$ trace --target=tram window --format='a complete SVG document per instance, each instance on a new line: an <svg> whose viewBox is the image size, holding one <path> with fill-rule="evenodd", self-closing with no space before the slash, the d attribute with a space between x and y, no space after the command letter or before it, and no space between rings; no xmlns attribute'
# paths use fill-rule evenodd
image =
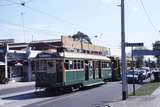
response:
<svg viewBox="0 0 160 107"><path fill-rule="evenodd" d="M74 60L74 69L77 69L77 62L78 61Z"/></svg>
<svg viewBox="0 0 160 107"><path fill-rule="evenodd" d="M106 68L109 68L110 67L110 63L108 62L106 62Z"/></svg>
<svg viewBox="0 0 160 107"><path fill-rule="evenodd" d="M102 62L102 68L107 68L107 63L106 62Z"/></svg>
<svg viewBox="0 0 160 107"><path fill-rule="evenodd" d="M106 68L106 63L104 61L104 68Z"/></svg>
<svg viewBox="0 0 160 107"><path fill-rule="evenodd" d="M62 60L56 60L56 71L58 72L62 72Z"/></svg>
<svg viewBox="0 0 160 107"><path fill-rule="evenodd" d="M102 68L104 68L104 62L102 62Z"/></svg>
<svg viewBox="0 0 160 107"><path fill-rule="evenodd" d="M73 69L73 61L69 61L70 70L71 69Z"/></svg>
<svg viewBox="0 0 160 107"><path fill-rule="evenodd" d="M105 68L107 68L107 62L105 62Z"/></svg>
<svg viewBox="0 0 160 107"><path fill-rule="evenodd" d="M66 70L70 69L69 68L69 61L67 60L66 59L64 65Z"/></svg>
<svg viewBox="0 0 160 107"><path fill-rule="evenodd" d="M89 63L90 65L91 70L93 68L93 64L91 61Z"/></svg>
<svg viewBox="0 0 160 107"><path fill-rule="evenodd" d="M81 61L81 66L82 70L84 67L84 63L85 62Z"/></svg>
<svg viewBox="0 0 160 107"><path fill-rule="evenodd" d="M54 62L52 61L48 61L47 64L48 64L47 68L47 72L50 73L51 73L55 72L54 67Z"/></svg>
<svg viewBox="0 0 160 107"><path fill-rule="evenodd" d="M43 71L42 72L46 70L47 70L47 61L43 60L42 59L39 63L39 71Z"/></svg>
<svg viewBox="0 0 160 107"><path fill-rule="evenodd" d="M97 62L95 61L93 61L93 67L94 69L97 68Z"/></svg>
<svg viewBox="0 0 160 107"><path fill-rule="evenodd" d="M80 64L80 60L77 61L78 69L82 68L81 67Z"/></svg>
<svg viewBox="0 0 160 107"><path fill-rule="evenodd" d="M103 66L103 68L106 68L106 63L104 61Z"/></svg>
<svg viewBox="0 0 160 107"><path fill-rule="evenodd" d="M95 63L95 67L98 68L99 68L99 62L97 60Z"/></svg>
<svg viewBox="0 0 160 107"><path fill-rule="evenodd" d="M53 67L53 62L48 62L48 67Z"/></svg>

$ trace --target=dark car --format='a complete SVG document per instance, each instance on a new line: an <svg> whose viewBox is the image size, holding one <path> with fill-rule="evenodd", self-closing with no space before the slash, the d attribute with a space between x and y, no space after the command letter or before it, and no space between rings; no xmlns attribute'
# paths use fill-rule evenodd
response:
<svg viewBox="0 0 160 107"><path fill-rule="evenodd" d="M135 83L139 83L143 82L143 78L144 80L143 76L142 72L141 72L138 70L134 70L134 78L133 75L133 71L131 70L130 69L127 73L127 79L128 83L133 83L135 80Z"/></svg>

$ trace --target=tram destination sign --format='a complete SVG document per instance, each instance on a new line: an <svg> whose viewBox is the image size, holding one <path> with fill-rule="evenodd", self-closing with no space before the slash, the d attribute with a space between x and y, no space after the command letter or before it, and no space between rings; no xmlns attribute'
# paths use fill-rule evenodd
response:
<svg viewBox="0 0 160 107"><path fill-rule="evenodd" d="M144 43L126 43L126 45L125 43L126 47L137 47L144 46Z"/></svg>

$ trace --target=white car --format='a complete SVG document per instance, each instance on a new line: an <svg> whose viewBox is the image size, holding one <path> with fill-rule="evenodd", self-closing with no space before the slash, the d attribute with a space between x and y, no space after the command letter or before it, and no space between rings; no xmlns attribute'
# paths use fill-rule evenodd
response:
<svg viewBox="0 0 160 107"><path fill-rule="evenodd" d="M152 72L149 67L142 67L142 69L146 71L147 75L147 79L149 77L151 77L152 73Z"/></svg>
<svg viewBox="0 0 160 107"><path fill-rule="evenodd" d="M146 70L142 69L140 69L139 72L142 73L143 77L143 79L147 79L148 78L148 74Z"/></svg>

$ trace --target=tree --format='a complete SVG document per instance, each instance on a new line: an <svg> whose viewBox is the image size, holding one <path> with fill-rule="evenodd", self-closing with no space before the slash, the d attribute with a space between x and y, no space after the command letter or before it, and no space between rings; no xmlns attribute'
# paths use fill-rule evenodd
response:
<svg viewBox="0 0 160 107"><path fill-rule="evenodd" d="M160 51L160 41L155 41L155 43L153 43L153 51ZM160 67L160 55L155 56L157 59L157 67Z"/></svg>
<svg viewBox="0 0 160 107"><path fill-rule="evenodd" d="M143 62L144 58L143 56L137 56L139 57L135 57L136 61L136 68L141 68L143 66Z"/></svg>
<svg viewBox="0 0 160 107"><path fill-rule="evenodd" d="M82 42L86 42L90 44L92 44L91 40L88 35L85 34L79 31L71 37L74 38L72 39Z"/></svg>
<svg viewBox="0 0 160 107"><path fill-rule="evenodd" d="M143 66L144 56L135 56L136 62L136 68L141 68ZM145 48L143 47L139 47L137 48L136 48L132 51L137 50L145 50Z"/></svg>
<svg viewBox="0 0 160 107"><path fill-rule="evenodd" d="M153 50L158 51L160 51L160 41L155 41L155 43L153 43Z"/></svg>

